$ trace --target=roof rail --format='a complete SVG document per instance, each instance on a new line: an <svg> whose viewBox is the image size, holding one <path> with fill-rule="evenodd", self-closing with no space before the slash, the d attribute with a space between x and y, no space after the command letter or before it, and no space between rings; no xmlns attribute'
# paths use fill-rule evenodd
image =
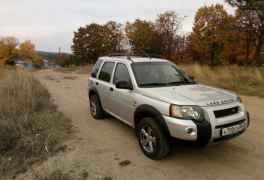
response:
<svg viewBox="0 0 264 180"><path fill-rule="evenodd" d="M127 58L127 60L128 60L132 61L131 56L129 53L112 53L107 56L112 57L123 57L123 56Z"/></svg>
<svg viewBox="0 0 264 180"><path fill-rule="evenodd" d="M127 60L133 61L131 57L133 56L136 57L146 57L151 59L152 58L162 58L162 56L157 54L150 54L143 52L139 54L129 53L112 53L107 56L110 57L120 57L122 56L127 58Z"/></svg>

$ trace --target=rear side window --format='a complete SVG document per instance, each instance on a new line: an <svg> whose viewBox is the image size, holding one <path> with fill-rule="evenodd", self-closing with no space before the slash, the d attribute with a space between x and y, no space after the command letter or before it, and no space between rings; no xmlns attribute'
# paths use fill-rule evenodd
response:
<svg viewBox="0 0 264 180"><path fill-rule="evenodd" d="M117 82L126 81L124 82L129 82L129 83L131 82L129 73L127 68L126 65L122 64L119 63L116 68L114 79L114 84L116 84Z"/></svg>
<svg viewBox="0 0 264 180"><path fill-rule="evenodd" d="M102 59L100 59L100 61L99 59L93 67L91 74L92 77L96 78L97 76L97 74L102 63Z"/></svg>
<svg viewBox="0 0 264 180"><path fill-rule="evenodd" d="M99 75L99 79L106 82L110 82L114 66L114 63L112 62L105 62L101 70Z"/></svg>

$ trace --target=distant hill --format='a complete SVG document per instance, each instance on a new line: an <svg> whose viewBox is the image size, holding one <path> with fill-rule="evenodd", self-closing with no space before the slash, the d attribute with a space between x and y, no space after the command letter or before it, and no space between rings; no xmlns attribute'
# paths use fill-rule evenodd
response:
<svg viewBox="0 0 264 180"><path fill-rule="evenodd" d="M58 57L59 53L52 52L42 51L37 51L37 52L43 59L50 60L54 60ZM65 55L66 57L72 55L69 53L62 53L64 57Z"/></svg>

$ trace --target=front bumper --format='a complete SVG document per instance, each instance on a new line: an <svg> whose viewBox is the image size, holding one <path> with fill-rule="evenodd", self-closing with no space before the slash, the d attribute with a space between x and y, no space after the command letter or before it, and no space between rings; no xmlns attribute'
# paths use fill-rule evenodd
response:
<svg viewBox="0 0 264 180"><path fill-rule="evenodd" d="M199 143L200 144L207 144L211 142L216 142L221 140L225 140L236 137L246 131L247 127L249 126L250 122L249 114L241 104L240 106L241 110L242 111L237 114L230 116L218 119L216 119L213 113L212 113L214 109L212 108L206 109L207 115L207 120L205 120L201 122L197 122L190 120L185 120L164 116L164 118L168 127L171 136L178 139L190 141L195 141ZM227 136L222 136L221 132L222 128L227 127L229 127L242 122L244 121L246 124L245 128L244 130L237 133Z"/></svg>

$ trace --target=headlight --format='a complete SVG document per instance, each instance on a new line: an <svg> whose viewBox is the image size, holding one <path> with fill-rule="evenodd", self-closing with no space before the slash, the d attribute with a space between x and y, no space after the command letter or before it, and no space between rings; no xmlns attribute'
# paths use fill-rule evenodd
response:
<svg viewBox="0 0 264 180"><path fill-rule="evenodd" d="M202 121L205 120L204 113L203 109L197 106L185 106L171 105L170 108L170 116L173 117L181 119L192 120Z"/></svg>

